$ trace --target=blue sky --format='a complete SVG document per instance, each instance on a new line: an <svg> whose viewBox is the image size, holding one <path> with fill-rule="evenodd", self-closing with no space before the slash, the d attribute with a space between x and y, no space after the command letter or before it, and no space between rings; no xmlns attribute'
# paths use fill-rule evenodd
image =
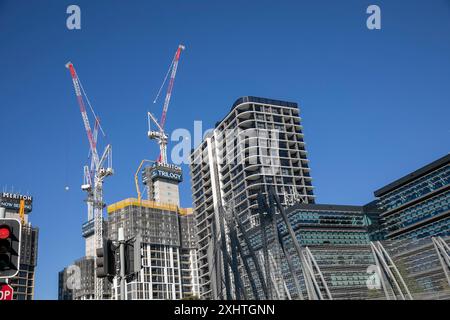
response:
<svg viewBox="0 0 450 320"><path fill-rule="evenodd" d="M252 95L299 102L317 200L321 203L363 204L372 200L374 190L448 153L450 145L450 0L394 1L266 1L38 1L0 0L0 136L2 140L0 163L0 186L32 194L35 200L31 220L40 230L36 293L36 299L57 299L57 272L84 254L84 242L80 233L81 225L86 219L85 195L80 189L83 165L87 162L88 144L68 71L64 66L68 60L73 62L93 105L100 117L107 136L103 141L113 145L115 175L105 182L105 197L108 204L135 195L133 175L141 159L157 157L157 145L146 137L146 111L151 110L159 115L161 104L154 106L152 102L178 44L183 42L187 48L182 55L166 126L169 131L179 127L192 130L194 120L202 120L204 128L210 128L225 115L239 96ZM369 31L366 27L366 8L371 4L380 5L382 12L382 31ZM78 3L82 12L82 30L70 31L66 28L66 7ZM188 168L184 166L185 178L181 188L182 206L191 206Z"/></svg>

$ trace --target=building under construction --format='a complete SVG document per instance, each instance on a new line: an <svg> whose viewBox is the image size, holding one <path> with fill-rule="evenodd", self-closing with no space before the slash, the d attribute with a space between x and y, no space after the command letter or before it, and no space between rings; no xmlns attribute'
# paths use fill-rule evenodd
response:
<svg viewBox="0 0 450 320"><path fill-rule="evenodd" d="M195 225L191 209L184 209L174 205L164 204L148 200L127 199L108 206L108 234L110 239L117 240L119 227L124 228L125 238L128 239L139 236L141 240L142 263L143 267L141 271L126 283L126 293L127 299L139 300L144 299L180 299L192 296L199 296L199 292ZM120 287L116 282L113 288L113 298L119 299L120 294Z"/></svg>
<svg viewBox="0 0 450 320"><path fill-rule="evenodd" d="M186 48L179 44L166 76L154 102L156 102L170 73L170 78L164 102L160 122L152 113L148 112L148 137L158 142L160 153L157 161L143 160L140 165L135 175L137 199L127 199L108 206L108 237L112 240L118 240L119 228L123 228L125 240L139 237L141 245L141 260L143 268L136 274L126 280L125 293L120 292L121 288L116 277L113 286L113 300L122 297L135 300L148 299L182 299L188 297L199 297L199 283L197 249L197 233L192 209L180 208L179 184L182 180L182 168L169 162L167 155L168 136L165 131L165 123L181 52ZM147 199L143 200L139 185L139 177L142 173L142 181L147 189ZM145 162L151 162L152 165L144 167L141 173L140 169ZM151 129L151 123L156 127L156 131Z"/></svg>
<svg viewBox="0 0 450 320"><path fill-rule="evenodd" d="M82 188L87 194L88 221L82 226L82 234L86 242L86 256L75 263L84 284L74 290L68 289L66 281L70 278L70 267L60 272L60 297L74 299L119 299L119 296L131 299L179 299L191 296L199 296L196 231L191 209L181 209L178 184L182 181L181 167L169 163L167 156L168 136L165 131L166 118L181 52L185 49L184 45L179 45L169 67L167 74L154 101L155 104L168 78L169 82L160 121L152 113L148 112L148 137L157 141L160 148L160 154L157 161L143 160L136 173L135 180L138 195L136 199L127 199L108 206L108 219L104 220L103 183L105 178L113 174L112 163L112 149L110 145L106 146L102 156L97 153L98 136L99 132L104 133L99 121L89 101L73 64L69 62L66 66L70 72L90 147L91 165L84 167L84 178ZM95 261L97 252L102 246L103 239L118 240L118 228L123 228L126 239L140 237L143 270L126 279L126 295L121 294L117 276L114 280L110 291L109 282L96 276ZM139 176L142 172L142 182L147 189L147 199L143 201L139 186ZM89 108L96 122L92 131L87 113ZM153 166L147 166L140 170L144 162L152 162ZM157 130L151 130L151 122L155 126Z"/></svg>

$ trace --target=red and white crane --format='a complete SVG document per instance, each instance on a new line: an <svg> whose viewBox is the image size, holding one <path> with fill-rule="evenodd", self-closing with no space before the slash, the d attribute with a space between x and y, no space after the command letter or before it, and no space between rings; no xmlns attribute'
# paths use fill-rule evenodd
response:
<svg viewBox="0 0 450 320"><path fill-rule="evenodd" d="M162 85L159 90L154 102L156 102L168 77L170 72L170 78L165 99L164 103L160 122L158 122L155 116L148 111L148 123L149 127L148 138L157 140L160 147L160 153L158 161L162 163L167 163L167 147L168 137L165 132L164 129L168 109L171 97L175 79L177 71L179 60L181 53L185 48L185 46L180 44L178 47L176 52ZM158 130L153 132L151 129L151 122L154 122Z"/></svg>
<svg viewBox="0 0 450 320"><path fill-rule="evenodd" d="M91 163L91 167L84 166L84 180L81 189L88 193L87 205L88 203L88 218L90 222L94 218L94 244L92 252L94 257L97 249L102 247L103 231L103 209L105 205L103 201L103 182L105 178L113 174L112 161L112 148L109 143L106 147L100 159L97 150L97 137L99 128L104 134L99 121L89 101L72 63L68 62L65 67L69 69L71 75L76 95L90 147ZM103 279L95 277L95 299L103 299L103 291L104 286ZM94 132L92 132L83 97L84 96L95 118L95 123Z"/></svg>

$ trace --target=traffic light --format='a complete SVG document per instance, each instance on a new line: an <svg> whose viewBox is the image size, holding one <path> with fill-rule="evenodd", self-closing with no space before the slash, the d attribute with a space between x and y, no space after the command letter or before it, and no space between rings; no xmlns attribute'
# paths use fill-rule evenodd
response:
<svg viewBox="0 0 450 320"><path fill-rule="evenodd" d="M116 275L115 256L115 249L116 249L111 240L103 239L103 244L102 248L98 248L96 252L96 274L98 278L103 278Z"/></svg>
<svg viewBox="0 0 450 320"><path fill-rule="evenodd" d="M139 272L142 268L142 264L141 243L140 236L138 235L135 239L133 243L127 243L125 249L125 275L128 276Z"/></svg>
<svg viewBox="0 0 450 320"><path fill-rule="evenodd" d="M21 229L21 225L19 221L15 219L8 219L0 219L0 278L7 278L14 277L18 273L20 264L20 249Z"/></svg>

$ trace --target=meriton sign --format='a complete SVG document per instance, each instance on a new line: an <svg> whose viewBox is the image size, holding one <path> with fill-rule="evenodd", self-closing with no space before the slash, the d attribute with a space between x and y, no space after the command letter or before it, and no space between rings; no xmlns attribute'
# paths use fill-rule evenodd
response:
<svg viewBox="0 0 450 320"><path fill-rule="evenodd" d="M18 194L3 192L0 195L0 206L5 208L8 209L14 210L18 210L20 206L20 200L24 199L25 203L25 210L29 212L30 211L32 210L32 203L33 199L31 196Z"/></svg>

